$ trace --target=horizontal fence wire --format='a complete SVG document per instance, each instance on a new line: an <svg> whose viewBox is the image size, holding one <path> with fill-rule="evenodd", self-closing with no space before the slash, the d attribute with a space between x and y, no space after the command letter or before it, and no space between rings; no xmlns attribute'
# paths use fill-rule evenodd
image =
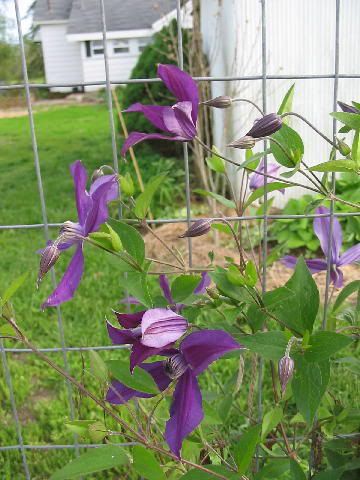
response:
<svg viewBox="0 0 360 480"><path fill-rule="evenodd" d="M32 101L29 93L30 89L65 88L81 89L92 86L105 87L107 95L107 106L109 114L109 126L114 169L119 172L115 128L112 104L111 87L119 85L153 83L160 82L160 78L144 78L111 80L109 72L109 62L106 45L107 36L104 0L99 0L104 46L105 80L99 81L72 83L32 83L28 80L26 70L26 62L18 3L19 0L14 0L19 36L19 41L23 64L24 78L24 83L0 85L0 94L9 90L24 90L26 95L33 146L35 166L38 177L38 184L43 216L43 223L29 224L0 225L0 230L20 230L43 229L47 237L49 228L60 228L62 223L51 223L47 222L45 198L43 194L41 176L32 111ZM360 74L348 74L339 72L339 44L340 0L336 0L335 29L335 49L334 72L329 74L279 75L268 74L266 68L266 0L261 0L262 16L262 75L226 76L203 76L193 77L199 82L262 81L263 108L266 112L266 81L271 80L295 80L334 79L333 107L336 111L338 86L339 79L360 79ZM185 183L187 188L186 203L187 214L185 218L161 218L147 221L147 223L155 225L179 223L189 224L201 218L211 218L215 221L237 221L258 220L264 222L263 229L262 256L266 265L267 253L267 228L268 220L295 220L305 218L331 217L331 224L334 218L355 217L360 216L360 212L334 212L334 200L329 214L301 214L297 215L269 214L265 207L263 215L253 215L218 217L201 217L193 218L191 214L189 170L187 146L184 144ZM18 440L18 445L0 446L0 451L21 450L24 473L27 480L31 478L25 451L30 450L53 450L95 448L104 444L80 444L75 440L74 444L28 445L24 444L16 406L15 395L12 387L11 374L6 357L7 353L15 354L32 353L32 349L4 347L1 342L0 348L5 376L10 395L10 399ZM88 351L92 350L103 351L121 350L128 347L123 345L85 346L65 346L61 314L58 310L58 326L62 346L39 348L39 351L46 353L62 353L67 370L67 353ZM177 0L176 5L178 28L178 65L183 68L183 52L181 10L181 1ZM262 414L261 377L262 373L260 368L259 377L258 407L260 418ZM329 268L327 272L325 302L328 307L328 292L330 281ZM129 446L136 445L138 442L114 443L114 445ZM358 433L347 435L336 435L337 438L359 437ZM72 397L70 389L69 392L70 413L73 417ZM134 219L123 219L127 223L137 223ZM191 242L189 242L189 258L191 264ZM333 125L333 135L336 135L336 121ZM324 321L325 327L327 307L325 308ZM264 267L263 278L267 274ZM333 189L335 184L333 175ZM265 185L267 181L265 176Z"/></svg>

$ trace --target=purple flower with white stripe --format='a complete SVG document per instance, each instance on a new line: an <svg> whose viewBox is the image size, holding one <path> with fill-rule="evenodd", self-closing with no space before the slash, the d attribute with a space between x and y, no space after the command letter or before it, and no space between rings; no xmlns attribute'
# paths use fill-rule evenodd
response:
<svg viewBox="0 0 360 480"><path fill-rule="evenodd" d="M265 182L265 176L262 174L265 174L265 164L263 159L260 164L256 170L249 178L250 179L249 186L250 190L255 190L264 186ZM278 175L279 169L280 171L280 166L274 163L269 162L267 165L267 174L274 176ZM267 177L267 184L277 181L276 179ZM284 194L284 188L279 191Z"/></svg>
<svg viewBox="0 0 360 480"><path fill-rule="evenodd" d="M49 259L49 252L56 247L60 252L74 246L77 248L59 284L44 303L42 304L42 308L59 305L69 300L73 297L82 277L84 266L83 244L86 237L92 232L97 231L102 224L108 219L108 202L115 200L118 196L118 184L116 175L104 175L95 180L90 187L89 191L86 190L87 177L87 172L80 159L69 166L74 181L76 205L78 214L78 222L67 221L62 226L59 237L53 243L49 245L43 250L40 265L39 280L54 263L54 255Z"/></svg>
<svg viewBox="0 0 360 480"><path fill-rule="evenodd" d="M331 255L330 260L331 268L330 273L331 281L335 287L340 288L343 286L343 273L340 267L351 264L360 260L360 243L355 245L342 254L340 253L342 245L342 232L340 224L336 217L333 218L333 226L331 240L329 245L330 216L324 217L316 217L314 220L314 231L320 242L321 248L325 255L325 259L318 258L306 260L307 266L312 274L327 270L327 259L331 245ZM282 258L282 263L289 268L294 268L298 259L293 256L286 256ZM316 211L317 214L326 214L330 215L330 211L328 208L321 206Z"/></svg>
<svg viewBox="0 0 360 480"><path fill-rule="evenodd" d="M176 382L173 400L170 410L170 417L166 424L165 433L165 439L171 451L179 458L183 440L201 423L204 416L202 405L202 397L197 378L211 363L230 351L245 348L234 340L232 336L223 330L204 330L191 333L181 342L178 349L174 349L170 354L162 353L167 357L165 361L139 365L152 376L160 391L164 391L172 381ZM135 397L142 398L150 397L151 395L131 389L120 382L113 381L107 393L106 400L114 404L122 404Z"/></svg>
<svg viewBox="0 0 360 480"><path fill-rule="evenodd" d="M130 106L125 112L140 112L157 128L167 134L155 133L131 132L122 147L121 154L124 156L129 148L145 140L150 140L155 139L186 142L192 140L196 134L196 125L198 113L199 97L198 89L196 83L191 76L174 65L167 65L159 64L157 72L162 81L171 93L175 96L178 102L171 106L145 105L140 103L136 103Z"/></svg>
<svg viewBox="0 0 360 480"><path fill-rule="evenodd" d="M108 332L113 344L117 345L132 344L132 349L130 359L130 369L132 372L134 368L150 356L158 354L162 351L171 348L174 343L187 332L188 324L185 318L179 315L171 310L162 308L157 308L139 312L131 314L114 312L122 329L116 328L107 321L107 326Z"/></svg>

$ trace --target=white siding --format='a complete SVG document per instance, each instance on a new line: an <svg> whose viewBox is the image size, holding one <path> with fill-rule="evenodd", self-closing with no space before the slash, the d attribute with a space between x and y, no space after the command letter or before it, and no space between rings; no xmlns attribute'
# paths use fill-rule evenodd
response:
<svg viewBox="0 0 360 480"><path fill-rule="evenodd" d="M334 67L335 17L336 0L266 0L267 32L267 71L268 75L305 74L333 74ZM205 49L210 62L212 76L235 76L262 75L261 54L261 3L254 0L202 0L202 28ZM295 80L294 110L304 115L328 136L332 136L332 118L327 114L333 110L333 79ZM356 54L360 46L360 32L356 23L360 16L360 0L343 0L341 4L340 27L340 73L360 73L360 55ZM225 144L245 133L258 114L246 104L237 104L234 109L214 112L215 143L238 161L242 160L243 152L225 149ZM306 161L312 165L328 160L330 147L300 120L292 119L292 124L304 139ZM213 95L228 94L232 96L249 98L262 105L261 81L212 82ZM267 112L276 111L283 96L294 80L267 80ZM348 102L359 99L360 79L339 79L339 99ZM303 188L286 189L284 197L277 193L277 206L283 205L289 197L299 196L307 192ZM302 176L295 177L303 183Z"/></svg>
<svg viewBox="0 0 360 480"><path fill-rule="evenodd" d="M138 47L138 39L129 39L130 52L126 53L114 55L112 49L112 42L108 41L110 80L129 79L131 72L137 61L140 54ZM82 65L84 82L105 81L105 74L104 59L103 55L99 55L90 57L86 57L85 44L86 43L82 42ZM84 88L87 91L96 90L102 87L97 86L89 86Z"/></svg>
<svg viewBox="0 0 360 480"><path fill-rule="evenodd" d="M66 40L66 23L62 24L40 25L40 37L42 44L44 58L46 81L49 83L61 84L62 83L78 83L83 81L81 62L80 43L71 43ZM51 89L54 91L71 91L72 89L62 87Z"/></svg>

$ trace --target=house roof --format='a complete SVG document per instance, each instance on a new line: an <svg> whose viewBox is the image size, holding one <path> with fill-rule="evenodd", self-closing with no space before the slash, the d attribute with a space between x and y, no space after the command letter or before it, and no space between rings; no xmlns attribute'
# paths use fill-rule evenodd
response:
<svg viewBox="0 0 360 480"><path fill-rule="evenodd" d="M34 17L34 22L42 22L58 20L68 20L67 34L73 34L100 32L102 29L101 23L100 4L100 0L37 0L35 8ZM176 8L176 0L104 0L107 31L115 31L141 29L151 28L153 23Z"/></svg>

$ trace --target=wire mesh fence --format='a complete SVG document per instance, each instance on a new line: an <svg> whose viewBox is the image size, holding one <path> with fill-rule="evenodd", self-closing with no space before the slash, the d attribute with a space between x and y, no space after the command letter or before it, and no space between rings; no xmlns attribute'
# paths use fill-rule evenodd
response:
<svg viewBox="0 0 360 480"><path fill-rule="evenodd" d="M49 229L61 224L48 222L46 202L41 171L41 160L39 156L31 93L31 89L37 88L101 86L105 87L109 122L109 138L111 145L114 171L119 172L117 137L113 113L112 86L134 83L142 83L159 82L158 78L125 79L110 79L105 8L104 0L98 0L101 20L104 49L105 80L88 83L64 84L29 83L19 5L19 0L14 0L24 83L13 85L0 85L0 90L24 90L26 101L35 169L41 209L41 224L0 225L0 230L43 229L45 241L49 240ZM267 27L266 18L267 0L261 0L262 71L260 75L245 76L195 77L199 82L206 81L212 82L221 81L261 81L263 111L267 113L267 81L271 79L333 79L333 111L337 108L338 83L340 78L360 78L360 74L339 73L340 8L342 0L336 0L334 4L336 8L334 71L330 74L306 75L267 75ZM16 398L7 356L11 354L26 354L32 351L25 348L7 348L0 342L1 356L5 379L8 389L17 438L17 445L0 445L0 451L16 450L21 453L24 474L26 479L32 479L27 457L28 450L74 449L78 452L80 448L94 448L96 444L80 444L75 436L74 443L63 445L51 444L47 445L25 445L16 403ZM314 214L294 215L268 214L267 180L265 176L264 213L261 215L225 217L230 221L239 221L258 220L263 222L262 239L263 293L266 289L268 242L268 220L313 218L327 215ZM61 308L57 306L57 325L60 342L59 347L39 348L41 352L61 353L65 370L69 371L68 355L72 352L80 352L90 350L115 350L122 347L101 345L68 347L65 341L63 318ZM153 224L184 223L190 225L193 220L192 215L188 148L185 142L183 148L186 194L186 218L162 218L148 221ZM181 1L177 0L176 13L178 33L178 51L179 67L183 69L183 50ZM327 256L328 260L324 301L323 329L326 325L329 299L331 256L330 251ZM258 373L258 419L262 419L262 361L260 361ZM343 212L339 213L334 211L334 201L331 200L329 240L332 235L333 217L358 216L357 212ZM70 420L75 418L74 398L71 384L66 382ZM192 263L192 241L188 238L188 255L190 267ZM56 277L53 269L52 274L52 283L56 287ZM333 123L333 135L336 135L336 119ZM332 186L335 190L335 174L332 178ZM265 174L267 166L267 161L265 156ZM124 443L120 445L132 445L132 443ZM330 250L332 242L328 241Z"/></svg>

